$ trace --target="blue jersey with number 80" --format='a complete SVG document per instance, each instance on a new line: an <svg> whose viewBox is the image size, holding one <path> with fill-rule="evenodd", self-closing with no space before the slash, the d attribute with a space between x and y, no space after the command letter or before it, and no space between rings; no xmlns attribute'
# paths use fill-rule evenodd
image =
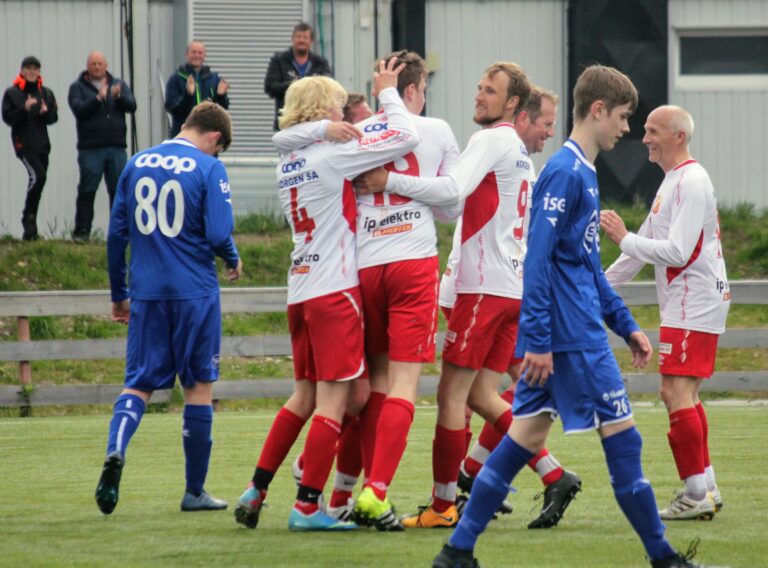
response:
<svg viewBox="0 0 768 568"><path fill-rule="evenodd" d="M215 255L222 257L231 269L238 264L238 253L232 238L233 222L230 188L225 168L219 160L202 152L187 140L176 138L137 154L128 163L121 175L111 214L107 248L112 301L117 302L129 297L142 300L191 299L203 297L218 290ZM131 244L130 285L126 287L125 249Z"/></svg>

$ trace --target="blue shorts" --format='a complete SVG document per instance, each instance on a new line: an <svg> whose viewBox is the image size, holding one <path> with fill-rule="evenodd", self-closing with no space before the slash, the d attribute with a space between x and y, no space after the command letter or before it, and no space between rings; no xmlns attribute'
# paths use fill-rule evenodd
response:
<svg viewBox="0 0 768 568"><path fill-rule="evenodd" d="M132 300L130 304L130 315L128 331L125 377L125 387L145 391L150 391L173 388L177 373L183 388L192 388L196 382L212 382L218 380L221 337L221 318L220 297L218 291L206 297L189 300Z"/></svg>
<svg viewBox="0 0 768 568"><path fill-rule="evenodd" d="M592 430L600 426L629 420L632 416L632 409L618 365L611 349L593 351L553 353L554 372L543 387L527 385L524 375L517 385L512 414L517 418L537 415L546 412L552 414L553 418L560 414L566 434Z"/></svg>

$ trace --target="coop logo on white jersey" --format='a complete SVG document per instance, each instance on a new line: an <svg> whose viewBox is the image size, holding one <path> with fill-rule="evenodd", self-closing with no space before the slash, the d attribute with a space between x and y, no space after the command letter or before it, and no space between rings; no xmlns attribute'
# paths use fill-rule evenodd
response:
<svg viewBox="0 0 768 568"><path fill-rule="evenodd" d="M158 153L147 153L139 156L135 162L135 167L160 168L172 171L177 174L189 172L193 171L196 167L196 162L193 158L185 157L180 157L173 155L164 156Z"/></svg>
<svg viewBox="0 0 768 568"><path fill-rule="evenodd" d="M306 159L302 158L302 159L294 161L286 162L281 168L282 173L290 173L302 169L306 164Z"/></svg>

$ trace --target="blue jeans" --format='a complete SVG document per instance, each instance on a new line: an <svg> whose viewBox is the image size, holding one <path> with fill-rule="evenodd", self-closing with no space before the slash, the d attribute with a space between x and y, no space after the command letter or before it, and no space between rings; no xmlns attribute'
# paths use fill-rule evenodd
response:
<svg viewBox="0 0 768 568"><path fill-rule="evenodd" d="M107 187L111 211L119 177L127 161L127 157L125 149L117 147L105 147L93 149L79 150L78 155L78 163L80 174L80 179L77 189L77 195L74 236L89 238L94 214L94 203L97 190L103 175Z"/></svg>

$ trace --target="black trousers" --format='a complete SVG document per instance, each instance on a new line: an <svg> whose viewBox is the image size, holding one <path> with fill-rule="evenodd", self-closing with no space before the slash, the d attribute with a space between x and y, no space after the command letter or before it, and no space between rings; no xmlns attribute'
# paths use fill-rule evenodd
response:
<svg viewBox="0 0 768 568"><path fill-rule="evenodd" d="M22 222L25 234L29 236L37 236L36 220L40 201L42 193L47 177L47 171L49 163L49 153L38 153L30 150L22 149L17 155L27 170L28 174L28 181L25 205L22 216Z"/></svg>

